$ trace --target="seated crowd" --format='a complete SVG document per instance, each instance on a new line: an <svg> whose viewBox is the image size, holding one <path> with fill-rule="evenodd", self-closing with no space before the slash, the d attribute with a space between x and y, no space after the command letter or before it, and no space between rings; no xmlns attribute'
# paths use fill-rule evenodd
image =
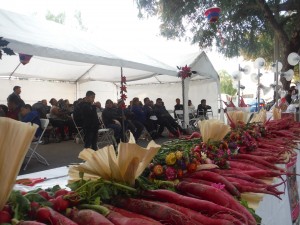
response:
<svg viewBox="0 0 300 225"><path fill-rule="evenodd" d="M21 88L16 86L13 93L7 97L7 106L1 104L0 111L0 116L5 116L19 121L36 123L39 127L35 135L37 139L41 133L41 127L40 118L48 118L52 126L57 128L60 140L66 140L73 139L76 132L76 126L83 128L84 138L84 147L87 148L97 149L97 143L98 131L102 123L105 127L114 130L114 136L117 142L126 141L126 131L130 131L134 136L137 141L145 130L154 139L161 137L165 127L173 136L178 137L181 133L185 133L185 131L166 109L161 98L157 98L155 103L147 97L141 102L138 97L133 98L129 105L126 107L124 102L120 99L115 103L110 99L106 100L104 109L99 102L95 102L95 93L91 91L87 92L85 97L77 100L72 104L67 100L51 98L50 102L51 107L47 105L47 100L44 99L32 105L27 104L20 98ZM183 109L179 99L176 99L176 103L174 110ZM210 108L205 106L205 102L201 102L197 109ZM189 100L189 108L195 110L195 108Z"/></svg>

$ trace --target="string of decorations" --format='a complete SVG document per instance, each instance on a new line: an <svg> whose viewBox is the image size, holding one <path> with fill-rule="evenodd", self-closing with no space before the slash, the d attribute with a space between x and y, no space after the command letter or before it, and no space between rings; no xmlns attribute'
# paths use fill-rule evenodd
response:
<svg viewBox="0 0 300 225"><path fill-rule="evenodd" d="M192 71L191 68L186 65L183 67L178 67L177 65L178 71L179 69L178 76L179 77L183 80L189 77L191 77L192 74L196 74L197 73L196 71Z"/></svg>
<svg viewBox="0 0 300 225"><path fill-rule="evenodd" d="M122 99L121 108L124 109L126 108L125 102L127 98L127 95L124 93L127 93L126 81L126 77L122 75L121 78L120 94L120 98Z"/></svg>

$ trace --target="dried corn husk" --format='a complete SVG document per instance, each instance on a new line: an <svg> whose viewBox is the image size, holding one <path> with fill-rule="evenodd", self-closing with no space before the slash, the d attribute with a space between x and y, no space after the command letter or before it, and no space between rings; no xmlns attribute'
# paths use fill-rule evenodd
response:
<svg viewBox="0 0 300 225"><path fill-rule="evenodd" d="M26 154L29 148L34 135L38 125L32 125L29 123L24 123L8 118L0 117L0 155L1 153L0 162L0 178L0 211L6 202L15 183L18 174L24 160Z"/></svg>
<svg viewBox="0 0 300 225"><path fill-rule="evenodd" d="M207 120L199 121L198 124L202 136L203 142L207 143L209 141L207 140L214 141L221 141L230 130L230 126L226 125L221 121L219 120L214 119L210 120Z"/></svg>
<svg viewBox="0 0 300 225"><path fill-rule="evenodd" d="M156 144L152 140L145 149L141 147L136 144L132 134L130 134L130 143L120 143L118 147L118 155L116 155L115 151L112 145L103 148L96 151L89 149L85 149L79 154L79 158L80 158L86 161L82 164L77 166L72 166L69 170L69 177L70 175L69 184L79 179L79 172L84 172L84 176L83 179L96 179L100 177L105 179L112 180L119 182L127 183L129 185L134 185L135 179L141 175L141 174L151 161L156 154L160 147L161 146Z"/></svg>
<svg viewBox="0 0 300 225"><path fill-rule="evenodd" d="M277 108L278 107L273 107L272 111L273 115L273 119L276 120L281 119L281 109Z"/></svg>
<svg viewBox="0 0 300 225"><path fill-rule="evenodd" d="M235 124L237 124L239 122L247 123L247 122L249 118L249 112L243 111L228 111L227 114L228 117L230 117L230 120Z"/></svg>
<svg viewBox="0 0 300 225"><path fill-rule="evenodd" d="M267 119L267 117L266 110L262 109L258 112L260 113L255 113L253 117L250 122L252 123L255 122L260 123L258 122L265 123Z"/></svg>

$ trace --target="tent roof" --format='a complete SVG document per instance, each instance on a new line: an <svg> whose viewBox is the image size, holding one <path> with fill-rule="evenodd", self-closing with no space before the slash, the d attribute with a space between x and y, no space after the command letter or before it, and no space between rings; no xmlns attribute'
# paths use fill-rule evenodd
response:
<svg viewBox="0 0 300 225"><path fill-rule="evenodd" d="M7 46L17 53L25 53L33 56L29 63L25 65L20 64L19 56L8 56L4 55L0 61L0 78L11 77L30 79L73 81L81 81L79 82L98 80L96 81L116 82L120 82L121 66L126 77L129 85L151 83L179 82L181 80L177 76L177 69L150 57L140 52L136 52L131 49L127 50L126 48L105 50L88 38L86 33L72 30L60 24L45 20L38 20L37 18L26 16L0 9L0 36L11 43ZM188 65L198 73L193 79L206 79L218 80L218 75L207 56L204 52L189 55L184 57L185 61L175 65L183 66Z"/></svg>

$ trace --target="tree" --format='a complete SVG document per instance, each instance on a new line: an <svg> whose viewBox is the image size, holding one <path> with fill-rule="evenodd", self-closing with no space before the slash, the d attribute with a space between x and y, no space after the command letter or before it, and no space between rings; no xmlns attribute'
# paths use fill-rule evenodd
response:
<svg viewBox="0 0 300 225"><path fill-rule="evenodd" d="M15 55L15 54L12 49L11 49L6 46L10 43L2 38L4 37L0 37L0 59L2 59L3 52L4 53L8 55Z"/></svg>
<svg viewBox="0 0 300 225"><path fill-rule="evenodd" d="M221 89L221 93L230 95L231 96L235 95L237 92L237 88L236 90L233 86L233 82L232 77L225 71L223 70L219 72L220 81Z"/></svg>
<svg viewBox="0 0 300 225"><path fill-rule="evenodd" d="M300 0L217 0L213 1L179 0L136 0L140 12L138 17L151 16L158 16L161 21L160 29L161 35L169 39L182 38L189 40L193 43L198 43L200 48L204 49L216 45L219 52L223 54L227 57L232 57L242 55L247 59L254 59L258 57L264 57L269 63L279 59L283 64L283 71L291 68L287 61L288 54L292 52L300 52ZM215 4L221 8L221 18L215 23L209 23L206 19L204 14L205 10L213 6ZM276 37L279 43L279 58L274 58L274 37ZM291 84L281 77L281 81L286 90Z"/></svg>
<svg viewBox="0 0 300 225"><path fill-rule="evenodd" d="M49 11L47 11L46 18L48 20L53 21L57 23L64 24L65 22L66 16L64 12L62 13L58 13L60 14L55 15Z"/></svg>

